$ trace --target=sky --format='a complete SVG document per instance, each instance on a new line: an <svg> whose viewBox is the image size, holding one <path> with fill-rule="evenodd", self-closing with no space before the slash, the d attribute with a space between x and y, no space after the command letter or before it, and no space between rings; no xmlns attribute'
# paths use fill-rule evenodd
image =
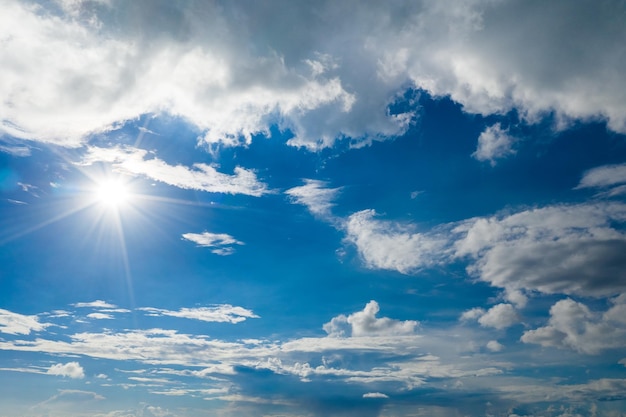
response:
<svg viewBox="0 0 626 417"><path fill-rule="evenodd" d="M626 2L618 0L537 1L533 0L355 1L0 0L0 381L0 417L295 417L626 416L626 41Z"/></svg>

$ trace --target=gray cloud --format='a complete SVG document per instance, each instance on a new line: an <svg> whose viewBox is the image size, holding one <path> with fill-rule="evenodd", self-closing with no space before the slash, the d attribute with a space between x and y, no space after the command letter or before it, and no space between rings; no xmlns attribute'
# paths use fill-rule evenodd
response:
<svg viewBox="0 0 626 417"><path fill-rule="evenodd" d="M546 3L475 1L454 1L445 3L392 1L382 4L347 1L295 2L283 1L217 4L209 2L183 3L112 0L108 2L63 1L55 12L25 2L7 1L0 19L1 59L2 130L12 136L76 146L89 134L116 129L120 122L133 119L142 114L167 112L181 116L202 130L205 143L248 144L255 133L268 133L270 124L276 123L295 132L291 144L316 149L332 145L339 138L349 137L355 147L404 133L415 113L390 114L387 107L410 86L422 89L435 96L449 96L470 113L501 114L515 108L530 122L554 111L562 127L572 119L604 119L613 131L626 132L626 91L620 69L626 66L621 39L626 35L622 20L625 4L616 0Z"/></svg>

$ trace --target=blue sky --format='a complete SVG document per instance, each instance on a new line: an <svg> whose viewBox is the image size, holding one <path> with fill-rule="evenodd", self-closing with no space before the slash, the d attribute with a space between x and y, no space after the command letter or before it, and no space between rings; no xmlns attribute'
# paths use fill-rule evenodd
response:
<svg viewBox="0 0 626 417"><path fill-rule="evenodd" d="M626 412L626 105L624 2L612 1L285 2L196 2L92 0L3 1L0 21L0 373L2 417L386 416L623 416Z"/></svg>

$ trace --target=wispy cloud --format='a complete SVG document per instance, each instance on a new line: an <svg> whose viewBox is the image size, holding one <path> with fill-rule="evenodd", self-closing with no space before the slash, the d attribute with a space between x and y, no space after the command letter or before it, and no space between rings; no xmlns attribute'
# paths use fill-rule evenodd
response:
<svg viewBox="0 0 626 417"><path fill-rule="evenodd" d="M10 334L22 334L27 335L34 331L35 332L39 332L44 330L53 324L47 323L41 323L36 315L24 315L6 310L0 308L0 332Z"/></svg>
<svg viewBox="0 0 626 417"><path fill-rule="evenodd" d="M97 308L116 309L117 307L118 306L114 305L102 300L95 300L97 301L89 302L81 302L72 304L72 307L73 306L77 308Z"/></svg>
<svg viewBox="0 0 626 417"><path fill-rule="evenodd" d="M327 183L323 181L310 179L304 179L305 185L292 188L284 192L291 197L294 203L305 205L309 210L313 214L324 218L330 216L333 205L333 201L342 188L327 188Z"/></svg>
<svg viewBox="0 0 626 417"><path fill-rule="evenodd" d="M240 307L226 304L209 307L185 308L175 311L161 309L149 307L138 308L138 310L147 312L148 315L155 316L167 316L191 319L210 322L219 322L238 323L244 321L249 318L260 318L250 310Z"/></svg>
<svg viewBox="0 0 626 417"><path fill-rule="evenodd" d="M218 172L216 168L203 163L194 164L192 168L181 165L170 165L156 157L147 158L150 154L145 150L128 147L123 148L119 147L105 148L89 147L80 164L89 165L95 162L110 162L116 171L131 175L142 175L154 180L183 189L191 189L215 193L242 194L258 197L270 192L265 184L259 181L254 172L240 167L235 167L233 175Z"/></svg>
<svg viewBox="0 0 626 417"><path fill-rule="evenodd" d="M225 256L233 254L235 250L233 245L243 245L244 243L227 234L221 233L216 233L204 232L199 234L195 233L186 233L181 236L185 239L196 243L198 246L212 248L211 252L215 254Z"/></svg>
<svg viewBox="0 0 626 417"><path fill-rule="evenodd" d="M372 210L363 210L350 216L345 223L346 235L346 240L354 244L368 267L380 269L388 269L407 274L412 273L422 268L430 267L439 263L445 258L447 239L434 233L422 233L416 230L415 225L380 220L376 219L376 212Z"/></svg>

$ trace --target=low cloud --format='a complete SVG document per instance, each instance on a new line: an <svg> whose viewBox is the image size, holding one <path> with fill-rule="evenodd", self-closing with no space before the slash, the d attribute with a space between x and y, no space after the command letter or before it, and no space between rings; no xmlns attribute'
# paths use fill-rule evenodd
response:
<svg viewBox="0 0 626 417"><path fill-rule="evenodd" d="M355 245L366 265L371 268L395 270L405 274L413 273L421 269L434 266L443 261L445 255L447 240L443 237L439 236L434 233L423 233L416 231L414 225L377 220L375 210L364 210L351 215L345 223L346 235L346 240Z"/></svg>
<svg viewBox="0 0 626 417"><path fill-rule="evenodd" d="M550 318L547 325L524 333L521 339L524 342L565 349L571 349L586 354L598 354L604 350L622 348L626 343L626 293L612 300L612 305L606 312L598 312L590 310L585 304L570 299L560 300L550 308Z"/></svg>
<svg viewBox="0 0 626 417"><path fill-rule="evenodd" d="M489 327L497 329L504 329L520 322L519 316L514 307L510 304L501 303L496 305L485 311L483 308L474 308L464 312L461 316L462 321L476 320L482 327Z"/></svg>
<svg viewBox="0 0 626 417"><path fill-rule="evenodd" d="M487 127L480 135L478 139L477 150L471 155L477 160L483 162L488 161L492 166L496 166L497 160L502 159L515 154L517 152L512 148L516 141L516 140L508 134L508 130L503 130L498 122L497 124Z"/></svg>
<svg viewBox="0 0 626 417"><path fill-rule="evenodd" d="M61 363L53 365L48 369L47 374L60 376L67 377L74 379L81 379L85 377L84 370L81 365L77 362L69 362L65 364L61 364Z"/></svg>
<svg viewBox="0 0 626 417"><path fill-rule="evenodd" d="M323 325L323 329L331 336L343 337L386 336L393 336L414 335L419 322L411 320L403 321L391 319L386 317L378 318L376 316L380 310L378 303L372 300L366 305L362 311L356 312L347 316L341 315L335 317L329 322Z"/></svg>

